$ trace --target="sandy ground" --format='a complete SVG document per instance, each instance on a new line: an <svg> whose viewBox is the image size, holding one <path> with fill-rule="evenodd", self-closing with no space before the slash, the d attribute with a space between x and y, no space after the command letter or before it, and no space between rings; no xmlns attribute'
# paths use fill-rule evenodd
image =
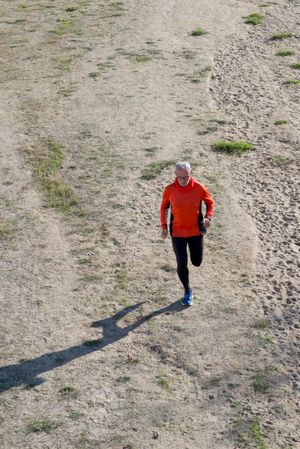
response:
<svg viewBox="0 0 300 449"><path fill-rule="evenodd" d="M299 141L299 85L285 83L291 79L300 79L300 72L290 66L300 59L299 2L290 0L263 1L129 0L119 2L98 0L54 1L3 0L0 7L0 71L1 207L0 430L0 448L200 449L253 448L283 449L300 448L299 389L299 327ZM163 188L173 179L173 162L183 158L192 161L195 177L207 186L217 202L213 225L205 239L205 257L202 269L190 269L196 302L192 308L183 310L178 301L182 293L176 274L171 242L160 239L159 208ZM50 138L61 145L64 153L54 180L70 189L77 203L68 213L50 207L36 166ZM211 145L220 139L252 141L254 150L240 157L214 152ZM246 25L241 17L256 12L265 16L262 25ZM144 175L156 163L161 170L151 180ZM270 40L271 35L286 32L293 34L284 40ZM295 53L284 58L275 55L281 49L291 49ZM197 37L190 33L200 26L208 33ZM287 124L275 125L276 120L286 120Z"/></svg>

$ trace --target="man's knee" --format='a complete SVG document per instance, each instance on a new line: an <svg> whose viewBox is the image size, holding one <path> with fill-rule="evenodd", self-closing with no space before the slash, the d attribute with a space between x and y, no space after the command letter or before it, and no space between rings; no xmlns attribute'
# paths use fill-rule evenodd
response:
<svg viewBox="0 0 300 449"><path fill-rule="evenodd" d="M201 267L200 266L202 262L202 257L201 259L193 260L191 260L193 266L197 267Z"/></svg>

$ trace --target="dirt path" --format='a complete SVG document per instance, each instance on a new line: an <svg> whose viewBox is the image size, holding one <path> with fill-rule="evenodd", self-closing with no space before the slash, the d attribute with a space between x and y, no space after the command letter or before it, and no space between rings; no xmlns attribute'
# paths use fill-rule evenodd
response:
<svg viewBox="0 0 300 449"><path fill-rule="evenodd" d="M269 36L288 27L296 31L298 6L291 1L283 0L263 8L260 2L150 1L99 2L82 0L73 5L61 1L32 4L17 0L1 6L1 115L2 229L1 288L0 447L103 448L269 448L283 449L299 447L298 390L299 316L297 306L299 259L297 187L299 132L299 87L281 85L281 79L292 76L285 61L277 62ZM191 270L196 306L184 311L177 302L181 295L170 242L160 240L158 215L162 189L173 177L173 162L181 158L193 162L195 177L206 184L218 203L213 227L206 239L205 262L200 270ZM220 138L251 140L256 151L238 158L212 152L211 144ZM240 18L259 9L266 17L262 27L249 28ZM199 25L209 33L198 37L189 36ZM299 39L291 36L289 43L299 56ZM281 117L290 119L285 128L273 126Z"/></svg>

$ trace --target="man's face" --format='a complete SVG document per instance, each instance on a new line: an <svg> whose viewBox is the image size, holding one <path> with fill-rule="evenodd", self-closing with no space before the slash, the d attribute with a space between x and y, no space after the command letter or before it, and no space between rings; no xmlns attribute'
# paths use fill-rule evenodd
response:
<svg viewBox="0 0 300 449"><path fill-rule="evenodd" d="M175 172L176 178L177 178L180 185L180 186L185 187L189 182L191 174L191 170L183 169L176 169Z"/></svg>

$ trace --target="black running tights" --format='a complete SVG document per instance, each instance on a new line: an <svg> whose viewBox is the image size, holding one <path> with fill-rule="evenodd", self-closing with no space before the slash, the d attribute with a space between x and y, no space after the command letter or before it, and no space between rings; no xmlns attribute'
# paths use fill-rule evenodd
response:
<svg viewBox="0 0 300 449"><path fill-rule="evenodd" d="M177 262L177 271L179 278L183 285L186 291L190 288L189 279L189 271L187 266L188 264L187 245L189 248L190 254L190 258L193 265L198 267L201 265L203 257L203 235L198 236L186 237L172 237L172 243L174 251L176 256Z"/></svg>

